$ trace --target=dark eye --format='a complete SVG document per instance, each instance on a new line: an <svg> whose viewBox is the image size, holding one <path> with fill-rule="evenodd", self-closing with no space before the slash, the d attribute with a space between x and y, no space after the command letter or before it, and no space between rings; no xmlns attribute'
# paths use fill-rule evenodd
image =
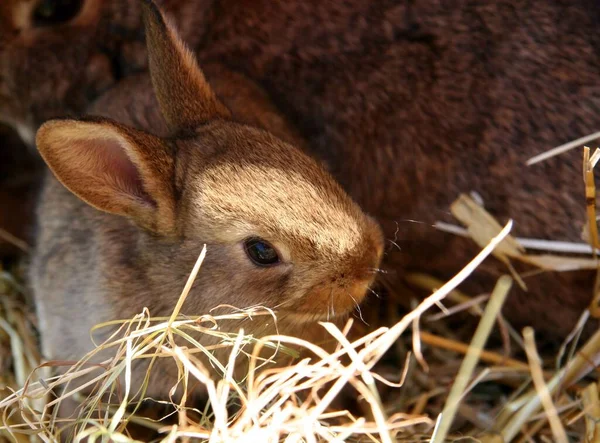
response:
<svg viewBox="0 0 600 443"><path fill-rule="evenodd" d="M244 247L247 255L257 266L271 266L280 262L279 256L275 248L267 242L259 238L249 238L244 243Z"/></svg>
<svg viewBox="0 0 600 443"><path fill-rule="evenodd" d="M81 9L84 0L41 0L37 5L33 13L33 24L36 26L49 26L67 22L75 17Z"/></svg>

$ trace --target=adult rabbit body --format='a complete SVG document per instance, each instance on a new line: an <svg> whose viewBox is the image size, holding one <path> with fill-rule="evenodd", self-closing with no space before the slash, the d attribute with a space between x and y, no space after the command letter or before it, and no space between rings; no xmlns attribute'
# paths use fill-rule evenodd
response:
<svg viewBox="0 0 600 443"><path fill-rule="evenodd" d="M259 1L200 2L195 14L177 12L193 2L165 2L171 15L203 64L217 61L261 85L273 103L296 127L305 140L306 151L325 164L350 195L384 227L385 236L401 247L388 249L384 266L400 279L409 270L427 271L444 279L452 277L479 249L469 240L438 232L431 225L438 220L452 221L447 208L460 193L476 191L483 197L487 210L502 221L514 218L514 234L525 237L578 241L585 216L579 150L530 168L524 162L542 150L598 130L598 6L590 1L513 2L433 1L333 1L275 2ZM527 277L528 293L513 289L503 312L517 326L530 324L549 335L565 337L592 298L592 275L576 273L548 273ZM132 2L120 2L127 11L130 32L112 32L107 21L97 20L96 34L131 39L106 55L110 69L90 68L90 72L118 72L107 84L119 84L129 76L128 66L144 68L143 57L133 57L127 47L138 47L139 8ZM489 291L498 274L506 270L489 263L469 282L470 292ZM90 75L91 85L103 85L105 76ZM65 49L57 60L69 61L71 52ZM35 130L38 118L31 117L30 133ZM47 98L62 107L66 100ZM41 103L38 109L54 109ZM103 17L118 15L107 12Z"/></svg>

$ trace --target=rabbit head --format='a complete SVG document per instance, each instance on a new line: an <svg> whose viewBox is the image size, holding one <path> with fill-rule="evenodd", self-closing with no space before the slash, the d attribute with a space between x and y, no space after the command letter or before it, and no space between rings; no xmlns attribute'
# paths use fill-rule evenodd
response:
<svg viewBox="0 0 600 443"><path fill-rule="evenodd" d="M112 85L118 75L116 63L116 52L123 39L131 38L140 19L131 9L130 2L121 2L94 0L7 0L0 3L0 120L17 129L24 141L32 145L36 127L44 120L81 110L89 99ZM122 30L119 36L107 39L100 35L100 30L107 27L106 23L114 19L115 27Z"/></svg>
<svg viewBox="0 0 600 443"><path fill-rule="evenodd" d="M141 13L139 2L132 0L3 0L0 4L0 121L18 130L23 140L32 146L36 129L45 120L82 112L89 103L125 76L147 69L147 60L141 27ZM194 43L200 38L204 14L210 9L211 1L162 0L169 14L179 18L188 40Z"/></svg>
<svg viewBox="0 0 600 443"><path fill-rule="evenodd" d="M151 78L162 113L172 136L164 138L107 119L55 120L45 123L37 133L37 148L56 178L77 197L105 214L100 225L90 221L89 226L122 226L122 236L110 227L112 241L129 242L132 228L139 241L122 253L132 255L126 259L109 254L96 260L118 265L123 262L143 262L154 270L142 291L161 300L170 310L174 305L178 292L163 296L173 277L189 271L203 244L207 245L207 256L194 290L199 295L188 297L186 312L203 313L219 304L231 304L240 307L259 305L277 309L279 319L296 324L347 315L366 295L382 256L383 240L379 226L358 207L326 171L301 151L264 130L236 122L234 115L216 96L192 56L153 2L145 2L144 15ZM141 299L133 308L134 313L157 302ZM75 212L63 211L63 217L75 217ZM122 308L115 308L117 315L123 315ZM164 303L174 296L173 304Z"/></svg>

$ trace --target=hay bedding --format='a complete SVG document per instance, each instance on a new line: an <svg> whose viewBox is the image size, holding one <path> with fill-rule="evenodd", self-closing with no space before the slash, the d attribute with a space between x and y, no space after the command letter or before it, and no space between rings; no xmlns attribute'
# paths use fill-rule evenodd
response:
<svg viewBox="0 0 600 443"><path fill-rule="evenodd" d="M0 269L0 441L56 441L60 431L76 440L125 442L136 441L132 429L157 441L265 442L360 441L422 441L541 442L600 441L600 398L596 368L600 354L600 330L585 343L579 343L578 335L590 315L597 316L596 299L557 355L540 355L533 330L514 331L498 314L511 285L523 283L510 262L525 262L545 270L596 269L595 247L510 237L511 222L502 227L472 197L462 195L450 208L461 226L441 224L437 228L470 237L483 248L473 261L449 282L439 282L424 274L408 276L409 283L431 290L432 294L402 318L394 319L391 327L371 327L367 334L351 343L347 337L349 323L342 331L327 323L322 324L340 344L331 356L314 345L292 337L277 336L260 339L244 335L242 331L222 331L217 326L224 318L274 314L266 309L240 310L226 316L185 317L180 311L195 275L202 270L203 251L170 318L154 319L146 310L132 319L122 320L119 332L59 377L51 376L50 367L63 362L42 362L36 343L35 322L22 284L22 268ZM177 361L183 388L202 382L207 388L211 407L201 411L192 409L185 397L177 403L142 401L143 393L131 391L128 382L130 367L139 358L168 358ZM455 289L489 254L507 264L507 275L501 277L489 296L470 297ZM221 380L211 379L196 356L213 351L202 347L187 334L192 330L218 336L230 353L228 365L220 366ZM257 354L265 345L274 352L293 354L295 348L309 348L319 357L275 370ZM587 202L595 199L593 169L600 155L584 150L584 174ZM69 397L80 404L78 415L68 420L58 420L55 407ZM589 226L584 231L589 244L598 247L595 206L588 207ZM477 329L448 327L448 321L461 312L477 321ZM93 372L95 395L84 397L73 382ZM97 351L109 347L114 351L101 368L85 364ZM232 368L241 358L251 363L245 380L233 380ZM340 393L355 400L352 412L344 410L336 399ZM543 249L547 254L529 255L528 249ZM147 403L154 404L154 415L147 414ZM492 333L504 340L487 340ZM124 386L115 380L124 374Z"/></svg>

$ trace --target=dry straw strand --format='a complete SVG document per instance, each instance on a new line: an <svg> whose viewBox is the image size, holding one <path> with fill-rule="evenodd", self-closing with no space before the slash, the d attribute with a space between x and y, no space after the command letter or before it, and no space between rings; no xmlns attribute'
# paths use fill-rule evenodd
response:
<svg viewBox="0 0 600 443"><path fill-rule="evenodd" d="M572 353L561 351L566 360L564 368L543 373L532 336L524 335L529 365L509 357L511 348L483 350L496 316L489 313L497 299L486 294L471 298L455 289L491 253L511 267L509 260L518 260L538 267L540 271L564 271L576 269L597 269L596 246L591 199L595 194L593 167L600 158L599 149L591 156L588 149L584 164L590 244L510 237L511 221L503 227L483 208L480 196L461 195L452 209L467 228L440 223L435 227L457 235L471 237L482 249L469 265L447 283L422 274L412 274L406 279L412 285L431 290L431 295L389 328L382 327L352 342L347 337L349 325L342 329L330 323L321 324L339 344L334 352L328 353L316 345L297 338L276 335L259 338L245 335L243 330L225 331L220 326L263 315L275 318L274 312L258 307L239 309L230 306L228 314L187 317L182 315L185 300L206 253L204 247L170 317L154 318L147 311L135 319L112 321L98 327L122 326L119 333L97 347L114 351L114 357L103 362L103 366L89 367L87 356L63 376L27 380L25 388L0 400L1 432L16 442L29 441L28 432L41 441L56 442L56 428L73 423L48 415L51 406L82 390L78 384L47 404L31 402L94 373L89 387L97 383L101 392L112 395L109 404L96 397L82 398L87 412L79 418L79 440L131 442L124 425L133 422L161 431L160 442L203 440L212 442L257 441L415 441L444 441L459 416L467 421L459 431L465 436L479 437L482 430L497 427L499 434L483 436L481 442L545 439L548 434L561 443L574 425L584 430L588 442L599 439L600 406L597 383L586 381L578 404L560 391L576 384L600 363L600 330L576 353L577 339L587 316L570 338ZM175 407L177 425L167 425L136 416L138 398L130 386L131 366L143 360L173 358L182 376L183 398ZM429 376L411 359L394 377L401 376L400 383L389 382L373 368L390 348L408 350L411 345L415 355L431 368ZM480 409L475 396L464 394L483 381L496 381L513 390L512 399L498 416L498 410ZM481 319L471 344L445 324L444 319L463 310ZM195 417L186 402L187 389L197 382L206 386L212 409L200 418ZM300 348L315 355L284 367L271 368L260 352L264 348L297 357ZM335 398L348 386L362 401L361 418L333 408ZM13 340L11 348L20 360L14 362L21 375L35 367L35 354L28 349L28 340ZM436 365L442 360L452 371L460 364L460 369L446 399L447 383L436 380ZM376 380L390 387L401 388L398 404L387 404L375 385ZM0 309L0 324L11 334L21 335L23 330L4 314L7 309L4 299ZM243 382L233 379L233 367L243 362L250 368ZM505 342L521 342L510 325L500 322ZM220 375L214 379L198 357L205 355ZM202 348L196 334L210 334L216 344ZM476 364L503 365L499 367L486 367L473 377ZM438 418L436 427L426 415L433 412ZM228 409L233 400L240 405L234 413ZM529 373L534 386L521 383ZM530 256L529 249L551 254ZM494 295L502 281L511 281L506 275L497 282ZM184 339L186 345L175 345L175 339ZM441 304L447 299L454 303L448 308ZM212 353L219 352L225 359L217 360ZM573 257L566 254L584 254L588 257ZM431 315L431 307L441 308ZM251 353L244 346L254 345Z"/></svg>
<svg viewBox="0 0 600 443"><path fill-rule="evenodd" d="M592 134L588 135L567 143L556 147L531 158L525 163L530 166L566 152L575 148L581 147L585 144L600 138L600 131Z"/></svg>
<svg viewBox="0 0 600 443"><path fill-rule="evenodd" d="M559 417L555 406L552 400L548 387L545 382L540 359L535 342L534 331L530 326L524 329L523 335L525 340L526 350L531 370L532 377L534 385L551 426L552 433L557 443L568 443L568 437Z"/></svg>
<svg viewBox="0 0 600 443"><path fill-rule="evenodd" d="M583 413L585 417L586 433L586 443L596 442L600 441L600 398L598 390L598 383L591 383L583 390L582 390L580 395L583 407Z"/></svg>
<svg viewBox="0 0 600 443"><path fill-rule="evenodd" d="M467 353L463 360L455 381L450 391L443 410L441 414L442 417L437 426L432 439L432 443L439 443L445 440L450 430L458 406L461 401L467 386L487 340L500 310L512 285L512 280L507 276L502 276L498 281L473 337Z"/></svg>

